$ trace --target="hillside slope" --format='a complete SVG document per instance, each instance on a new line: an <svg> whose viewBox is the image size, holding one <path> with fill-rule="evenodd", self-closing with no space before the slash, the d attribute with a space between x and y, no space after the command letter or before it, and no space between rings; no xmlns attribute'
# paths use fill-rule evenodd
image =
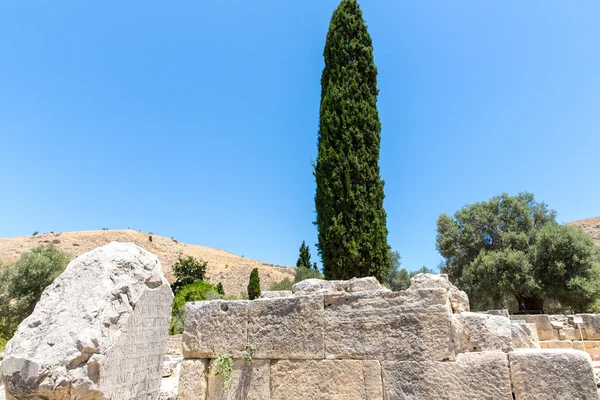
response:
<svg viewBox="0 0 600 400"><path fill-rule="evenodd" d="M286 277L294 280L295 268L264 263L256 260L249 259L218 249L201 246L185 244L172 239L153 234L151 243L148 233L131 230L102 230L100 231L65 232L50 232L35 236L0 238L0 260L5 263L10 263L18 259L22 253L27 251L36 246L47 243L53 243L59 248L70 253L75 257L95 248L109 243L113 241L126 242L132 242L158 256L168 280L172 282L174 278L171 272L171 268L179 256L191 256L208 261L207 280L215 285L219 282L223 283L226 294L240 296L240 292L246 292L249 276L253 268L258 268L262 289L266 290L270 283L281 280Z"/></svg>
<svg viewBox="0 0 600 400"><path fill-rule="evenodd" d="M571 222L566 225L580 226L585 232L591 235L597 245L600 246L600 217L591 218L572 222Z"/></svg>

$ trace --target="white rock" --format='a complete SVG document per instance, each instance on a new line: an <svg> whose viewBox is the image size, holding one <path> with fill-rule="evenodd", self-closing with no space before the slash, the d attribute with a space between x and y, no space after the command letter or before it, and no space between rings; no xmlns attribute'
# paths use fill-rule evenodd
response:
<svg viewBox="0 0 600 400"><path fill-rule="evenodd" d="M502 351L507 352L512 350L512 340L510 322L508 318L500 316L477 313L464 312L454 318L460 319L460 325L462 328L462 335L459 333L458 337L457 350L463 352L488 351Z"/></svg>
<svg viewBox="0 0 600 400"><path fill-rule="evenodd" d="M161 380L161 368L166 349L167 330L169 325L173 295L168 283L162 274L162 269L157 257L131 243L118 243L114 242L80 256L69 264L66 269L43 293L33 313L20 324L17 332L8 344L2 366L2 372L7 391L16 398L72 399L115 398L125 399L158 396Z"/></svg>
<svg viewBox="0 0 600 400"><path fill-rule="evenodd" d="M369 291L376 291L389 292L390 290L381 285L377 279L373 277L365 277L363 278L355 278L343 281L314 279L307 279L293 285L292 290L293 294L297 296L319 294L329 294L339 292L346 292L351 293Z"/></svg>
<svg viewBox="0 0 600 400"><path fill-rule="evenodd" d="M261 299L266 298L270 299L273 298L279 298L290 297L293 295L292 291L283 290L281 291L263 291L260 297Z"/></svg>
<svg viewBox="0 0 600 400"><path fill-rule="evenodd" d="M426 274L420 273L411 278L411 283L409 290L440 288L446 289L448 293L448 302L452 312L457 314L470 311L470 307L467 294L463 291L461 291L450 282L446 274Z"/></svg>

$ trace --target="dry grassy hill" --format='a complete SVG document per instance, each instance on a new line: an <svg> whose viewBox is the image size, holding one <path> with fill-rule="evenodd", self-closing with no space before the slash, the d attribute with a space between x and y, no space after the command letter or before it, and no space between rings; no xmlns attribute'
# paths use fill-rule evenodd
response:
<svg viewBox="0 0 600 400"><path fill-rule="evenodd" d="M131 230L103 230L99 231L67 232L50 232L35 236L0 238L0 260L7 264L18 259L22 253L40 244L53 243L59 248L70 253L75 257L95 248L109 243L113 241L126 242L132 242L158 256L166 276L172 283L173 279L171 268L179 256L191 256L208 261L207 280L215 285L219 282L223 283L226 294L240 296L240 291L245 293L252 268L258 268L263 290L267 289L270 283L281 280L286 277L294 279L295 268L264 263L256 260L249 259L218 249L201 246L184 244L175 240L157 235L152 235L153 241L149 242L149 234Z"/></svg>
<svg viewBox="0 0 600 400"><path fill-rule="evenodd" d="M596 218L591 218L583 220L571 222L567 225L579 226L586 232L591 235L597 245L600 246L600 217L594 217Z"/></svg>

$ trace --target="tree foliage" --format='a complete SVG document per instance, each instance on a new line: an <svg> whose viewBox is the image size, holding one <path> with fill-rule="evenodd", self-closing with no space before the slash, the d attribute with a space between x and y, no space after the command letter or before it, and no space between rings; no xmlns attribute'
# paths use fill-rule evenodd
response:
<svg viewBox="0 0 600 400"><path fill-rule="evenodd" d="M399 252L390 250L388 256L391 266L384 281L384 285L391 289L393 291L399 291L408 289L410 286L411 278L420 273L436 273L425 266L415 271L408 272L405 268L401 268L401 258Z"/></svg>
<svg viewBox="0 0 600 400"><path fill-rule="evenodd" d="M326 279L350 279L354 277L373 276L382 281L389 270L386 216L383 206L384 184L380 177L379 162L381 128L377 107L377 69L374 63L372 41L356 0L343 0L332 15L324 51L325 66L322 74L318 154L314 167L314 173L317 185L315 199L317 217L315 223L318 228L318 250L322 258L323 270Z"/></svg>
<svg viewBox="0 0 600 400"><path fill-rule="evenodd" d="M179 289L173 300L172 313L172 317L169 330L169 334L179 334L183 332L184 324L184 309L187 302L208 300L209 299L219 298L220 296L216 288L208 283L203 281L197 281L191 284L185 285Z"/></svg>
<svg viewBox="0 0 600 400"><path fill-rule="evenodd" d="M291 291L294 283L287 277L282 280L278 282L271 283L269 287L270 292L271 291Z"/></svg>
<svg viewBox="0 0 600 400"><path fill-rule="evenodd" d="M453 217L443 214L438 219L437 247L444 259L441 268L455 284L468 293L473 309L480 309L506 307L507 298L512 296L518 303L520 312L543 312L545 300L556 300L575 311L586 311L598 294L599 268L597 249L590 237L578 228L558 225L555 220L556 212L549 209L545 203L537 203L531 193L521 193L514 197L504 194L494 197L488 201L468 205L457 211Z"/></svg>
<svg viewBox="0 0 600 400"><path fill-rule="evenodd" d="M312 265L311 262L311 258L309 246L306 246L305 241L303 241L300 247L299 252L299 256L296 265L297 269L302 267L310 269Z"/></svg>
<svg viewBox="0 0 600 400"><path fill-rule="evenodd" d="M172 269L173 274L176 278L176 281L171 285L172 291L176 294L180 288L198 281L204 280L208 263L203 260L199 260L191 256L184 258L179 257Z"/></svg>
<svg viewBox="0 0 600 400"><path fill-rule="evenodd" d="M249 300L253 300L259 298L261 295L260 283L260 279L257 268L254 268L251 272L247 289L248 296Z"/></svg>
<svg viewBox="0 0 600 400"><path fill-rule="evenodd" d="M54 245L49 244L36 247L25 253L14 263L0 270L0 336L7 340L13 335L19 323L32 313L44 289L53 282L56 277L62 273L71 259L71 255L58 249Z"/></svg>

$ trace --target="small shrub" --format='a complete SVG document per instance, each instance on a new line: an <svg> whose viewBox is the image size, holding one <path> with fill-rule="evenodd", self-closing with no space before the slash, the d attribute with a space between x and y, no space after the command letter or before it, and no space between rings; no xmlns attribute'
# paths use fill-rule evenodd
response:
<svg viewBox="0 0 600 400"><path fill-rule="evenodd" d="M220 281L217 286L217 292L222 295L224 296L225 294L223 285Z"/></svg>
<svg viewBox="0 0 600 400"><path fill-rule="evenodd" d="M53 239L52 242L54 244L60 244L60 240L58 239Z"/></svg>
<svg viewBox="0 0 600 400"><path fill-rule="evenodd" d="M234 364L233 358L229 354L221 353L213 361L211 365L212 372L212 376L217 377L223 377L223 385L224 387L230 382L233 370Z"/></svg>
<svg viewBox="0 0 600 400"><path fill-rule="evenodd" d="M254 362L254 358L255 350L252 346L248 345L246 345L244 350L243 352L243 356L244 360L252 363Z"/></svg>
<svg viewBox="0 0 600 400"><path fill-rule="evenodd" d="M317 271L311 268L301 267L300 268L296 268L295 283L297 283L303 280L308 279L323 279L323 275Z"/></svg>
<svg viewBox="0 0 600 400"><path fill-rule="evenodd" d="M151 243L153 240L152 235L149 235L148 239Z"/></svg>
<svg viewBox="0 0 600 400"><path fill-rule="evenodd" d="M205 261L197 259L189 255L187 258L179 258L173 266L172 270L177 280L171 285L172 291L176 294L180 288L198 281L204 280L206 270L208 263Z"/></svg>
<svg viewBox="0 0 600 400"><path fill-rule="evenodd" d="M32 236L36 236L40 233L38 231L34 231L32 235Z"/></svg>
<svg viewBox="0 0 600 400"><path fill-rule="evenodd" d="M248 295L249 300L253 300L259 298L261 294L260 283L260 279L257 268L254 268L251 273L247 289Z"/></svg>
<svg viewBox="0 0 600 400"><path fill-rule="evenodd" d="M193 301L199 301L222 298L217 292L215 287L204 281L196 281L198 282L183 286L177 293L174 298L172 310L172 318L169 330L169 334L178 334L183 332L184 314L185 303Z"/></svg>
<svg viewBox="0 0 600 400"><path fill-rule="evenodd" d="M294 283L287 277L282 280L281 281L272 283L269 287L270 292L271 291L275 291L292 290L292 287Z"/></svg>

